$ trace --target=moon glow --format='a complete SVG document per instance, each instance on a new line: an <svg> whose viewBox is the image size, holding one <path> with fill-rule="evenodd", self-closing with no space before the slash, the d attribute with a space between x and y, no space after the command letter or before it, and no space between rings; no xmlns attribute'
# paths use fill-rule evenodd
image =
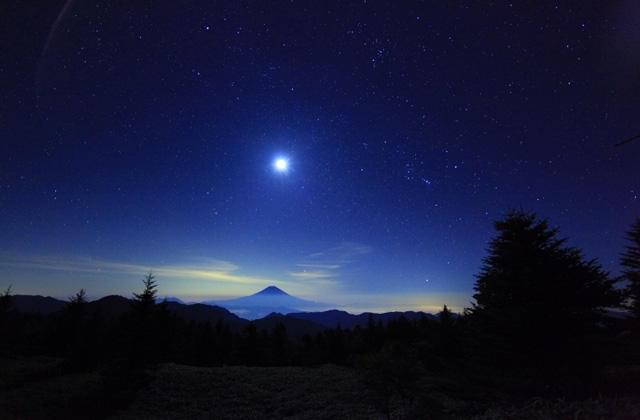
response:
<svg viewBox="0 0 640 420"><path fill-rule="evenodd" d="M288 171L289 167L289 160L283 157L279 157L274 160L273 166L276 171L281 173L285 173Z"/></svg>

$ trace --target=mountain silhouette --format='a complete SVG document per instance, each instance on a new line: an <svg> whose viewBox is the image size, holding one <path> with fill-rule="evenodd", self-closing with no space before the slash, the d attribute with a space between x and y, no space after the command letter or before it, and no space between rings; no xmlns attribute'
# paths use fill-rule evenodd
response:
<svg viewBox="0 0 640 420"><path fill-rule="evenodd" d="M253 296L257 296L268 295L272 296L277 295L283 295L290 296L290 295L282 290L275 286L269 286L264 289L254 294Z"/></svg>
<svg viewBox="0 0 640 420"><path fill-rule="evenodd" d="M262 318L272 313L288 314L294 312L300 312L321 309L325 305L293 296L275 286L270 286L254 294L247 296L234 299L209 301L202 302L211 305L215 305L223 307L243 318L253 320Z"/></svg>
<svg viewBox="0 0 640 420"><path fill-rule="evenodd" d="M16 311L24 313L29 313L47 315L58 311L64 308L66 304L66 302L49 296L45 297L38 295L14 295L12 297L13 305Z"/></svg>
<svg viewBox="0 0 640 420"><path fill-rule="evenodd" d="M166 301L167 309L176 316L187 321L216 323L219 321L229 326L231 330L240 331L249 321L243 319L221 307L202 304L184 304L173 301ZM14 295L14 307L17 312L24 313L47 315L61 311L65 308L68 302L50 297L23 295ZM87 314L96 315L105 319L113 319L123 316L132 309L133 300L117 295L111 295L86 303Z"/></svg>
<svg viewBox="0 0 640 420"><path fill-rule="evenodd" d="M178 317L187 321L200 322L209 322L213 324L220 322L227 325L232 331L239 331L250 322L241 318L224 308L217 306L208 305L199 303L186 305L175 302L167 302L167 309Z"/></svg>
<svg viewBox="0 0 640 420"><path fill-rule="evenodd" d="M366 327L370 319L385 324L402 316L409 320L416 320L422 317L435 318L432 314L412 311L379 313L364 313L356 315L340 310L335 309L318 312L303 312L307 308L311 309L319 307L319 303L297 298L274 286L270 286L254 294L241 298L225 301L188 304L168 300L164 303L169 311L176 316L187 321L216 323L221 321L234 331L241 331L252 319L258 330L270 330L279 323L283 323L291 337L300 337L306 334L313 335L324 329L340 327L346 329L351 329L357 326ZM17 312L47 315L58 312L65 308L68 302L50 297L23 295L14 295L14 307ZM121 317L131 310L133 300L117 295L110 295L87 303L87 313L108 319Z"/></svg>
<svg viewBox="0 0 640 420"><path fill-rule="evenodd" d="M169 296L165 296L157 299L157 303L166 302L173 302L183 304L187 304L184 301L176 297Z"/></svg>
<svg viewBox="0 0 640 420"><path fill-rule="evenodd" d="M318 333L326 329L326 327L312 321L301 319L291 317L287 315L283 315L279 313L272 313L264 317L253 322L258 331L264 330L271 331L279 324L283 324L289 337L300 338L305 335L314 336Z"/></svg>
<svg viewBox="0 0 640 420"><path fill-rule="evenodd" d="M110 295L87 303L87 309L89 313L98 314L102 317L109 319L120 317L130 310L132 306L132 300L126 298L118 295Z"/></svg>
<svg viewBox="0 0 640 420"><path fill-rule="evenodd" d="M370 319L377 323L379 321L386 325L390 321L404 316L407 320L414 320L419 319L423 316L429 318L435 318L434 315L422 312L411 311L401 312L372 313L368 312L356 315L343 311L334 309L320 312L306 312L290 313L286 316L293 318L310 321L328 328L335 328L339 326L342 328L350 329L357 326L366 327Z"/></svg>

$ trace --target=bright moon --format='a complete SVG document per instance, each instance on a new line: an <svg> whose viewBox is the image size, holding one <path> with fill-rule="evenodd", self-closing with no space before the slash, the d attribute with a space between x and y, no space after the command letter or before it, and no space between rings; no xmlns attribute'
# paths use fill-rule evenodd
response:
<svg viewBox="0 0 640 420"><path fill-rule="evenodd" d="M276 171L281 172L285 172L287 171L289 167L289 163L287 159L283 158L277 158L274 162L274 167Z"/></svg>

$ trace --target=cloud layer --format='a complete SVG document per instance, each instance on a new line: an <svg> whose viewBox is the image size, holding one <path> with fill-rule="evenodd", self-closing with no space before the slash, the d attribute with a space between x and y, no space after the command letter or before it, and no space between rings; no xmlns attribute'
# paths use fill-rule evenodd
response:
<svg viewBox="0 0 640 420"><path fill-rule="evenodd" d="M312 284L334 287L339 286L344 267L356 262L359 258L372 252L372 248L366 245L352 242L345 242L334 247L318 252L310 254L301 262L297 264L294 271L289 272L289 276Z"/></svg>

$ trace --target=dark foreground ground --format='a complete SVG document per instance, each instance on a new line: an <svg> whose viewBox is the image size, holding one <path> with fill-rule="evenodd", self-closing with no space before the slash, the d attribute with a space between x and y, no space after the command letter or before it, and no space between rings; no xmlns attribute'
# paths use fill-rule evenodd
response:
<svg viewBox="0 0 640 420"><path fill-rule="evenodd" d="M421 379L419 396L385 398L384 392L372 391L365 384L367 379L354 369L329 365L315 368L289 367L241 367L203 368L169 364L162 365L149 374L144 385L119 407L106 405L102 397L105 377L99 373L69 373L62 369L59 360L46 358L0 360L0 419L59 418L202 418L225 419L260 418L287 418L304 419L327 418L387 419L387 407L391 418L402 419L426 418L533 419L640 419L640 401L633 398L611 398L581 401L550 400L534 398L515 402L499 395L458 386L447 381L428 378Z"/></svg>

